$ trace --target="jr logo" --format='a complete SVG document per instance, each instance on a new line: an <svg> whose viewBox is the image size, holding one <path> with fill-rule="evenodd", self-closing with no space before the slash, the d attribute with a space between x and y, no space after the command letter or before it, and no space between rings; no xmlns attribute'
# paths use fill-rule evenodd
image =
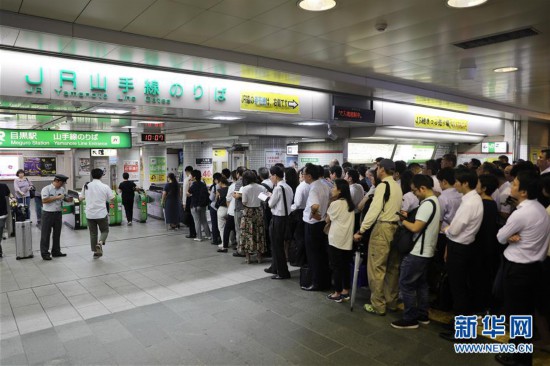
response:
<svg viewBox="0 0 550 366"><path fill-rule="evenodd" d="M2 145L5 141L5 132L1 131L0 132L0 145Z"/></svg>
<svg viewBox="0 0 550 366"><path fill-rule="evenodd" d="M114 144L120 144L120 137L118 136L111 136L111 143Z"/></svg>

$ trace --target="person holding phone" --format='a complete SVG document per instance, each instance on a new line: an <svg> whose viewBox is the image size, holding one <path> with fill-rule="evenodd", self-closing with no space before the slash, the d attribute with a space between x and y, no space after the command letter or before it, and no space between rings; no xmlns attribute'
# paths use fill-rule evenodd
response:
<svg viewBox="0 0 550 366"><path fill-rule="evenodd" d="M40 247L43 260L50 260L54 257L63 257L67 255L61 252L60 245L60 237L62 225L62 201L72 202L72 198L65 196L65 184L68 179L66 175L57 174L51 184L42 189L41 194L43 204L42 215L42 225ZM50 238L53 229L53 241L51 255L49 251L50 243Z"/></svg>

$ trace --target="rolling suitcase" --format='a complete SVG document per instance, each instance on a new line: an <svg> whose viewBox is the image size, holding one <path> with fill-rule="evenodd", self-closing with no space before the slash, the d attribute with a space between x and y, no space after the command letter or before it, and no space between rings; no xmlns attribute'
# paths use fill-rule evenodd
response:
<svg viewBox="0 0 550 366"><path fill-rule="evenodd" d="M33 258L31 226L32 226L30 219L25 221L15 221L15 227L16 237L15 235L16 243L16 259Z"/></svg>

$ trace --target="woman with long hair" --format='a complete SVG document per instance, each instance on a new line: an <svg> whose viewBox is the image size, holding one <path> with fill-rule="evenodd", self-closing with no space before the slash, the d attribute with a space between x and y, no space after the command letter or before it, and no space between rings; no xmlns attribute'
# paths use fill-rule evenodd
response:
<svg viewBox="0 0 550 366"><path fill-rule="evenodd" d="M165 220L166 224L170 224L170 229L173 230L177 229L179 224L179 208L181 204L181 200L178 181L174 173L168 173L168 181L165 186L163 191L162 198L162 205L164 208Z"/></svg>
<svg viewBox="0 0 550 366"><path fill-rule="evenodd" d="M197 237L193 239L198 242L203 240L202 230L204 230L205 235L205 239L209 240L211 236L211 232L207 222L206 211L209 204L209 193L206 184L202 180L202 173L198 170L193 170L191 174L191 184L189 190L192 218L193 216Z"/></svg>
<svg viewBox="0 0 550 366"><path fill-rule="evenodd" d="M333 187L331 191L331 195L333 200L328 209L327 214L326 222L331 224L328 235L329 247L329 259L333 274L334 292L327 296L328 299L336 302L349 301L350 279L349 264L351 260L353 243L353 233L355 217L354 211L355 207L352 200L348 182L344 179L335 179Z"/></svg>
<svg viewBox="0 0 550 366"><path fill-rule="evenodd" d="M298 173L294 168L290 167L286 167L284 170L285 176L285 181L291 188L294 194L296 193L296 190L300 182L299 178Z"/></svg>
<svg viewBox="0 0 550 366"><path fill-rule="evenodd" d="M401 208L401 211L409 213L410 212L419 206L419 201L415 194L412 192L411 187L412 179L414 175L412 171L406 170L400 175L401 187L403 195L403 200Z"/></svg>
<svg viewBox="0 0 550 366"><path fill-rule="evenodd" d="M256 251L258 263L261 263L263 254L266 250L265 229L261 201L258 197L259 193L264 193L268 190L258 183L257 176L251 171L246 171L243 175L243 187L241 188L242 198L242 202L244 206L243 215L241 222L241 238L239 251L245 253L246 259L246 263L250 263L250 254Z"/></svg>

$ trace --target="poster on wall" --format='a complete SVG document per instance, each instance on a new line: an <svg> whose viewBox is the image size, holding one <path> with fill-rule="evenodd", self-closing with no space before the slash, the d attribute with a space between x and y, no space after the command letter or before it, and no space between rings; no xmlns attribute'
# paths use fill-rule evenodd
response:
<svg viewBox="0 0 550 366"><path fill-rule="evenodd" d="M54 176L56 173L56 157L24 157L24 167L25 175L28 176L41 177Z"/></svg>
<svg viewBox="0 0 550 366"><path fill-rule="evenodd" d="M0 160L0 178L5 179L9 178L14 179L16 178L16 173L19 168L19 156L3 156Z"/></svg>
<svg viewBox="0 0 550 366"><path fill-rule="evenodd" d="M83 176L90 175L90 158L79 158L78 173L79 176Z"/></svg>
<svg viewBox="0 0 550 366"><path fill-rule="evenodd" d="M207 186L210 186L213 182L213 177L212 179L213 173L213 159L211 158L199 158L197 159L196 160L196 168L200 171L201 171L203 181L205 182Z"/></svg>
<svg viewBox="0 0 550 366"><path fill-rule="evenodd" d="M129 174L129 180L132 181L137 181L139 177L139 164L138 160L124 160L123 163L123 172Z"/></svg>
<svg viewBox="0 0 550 366"><path fill-rule="evenodd" d="M291 156L287 155L286 158L286 162L285 167L290 167L299 168L298 160L298 156Z"/></svg>
<svg viewBox="0 0 550 366"><path fill-rule="evenodd" d="M267 150L266 148L265 152L266 162L266 167L269 168L274 165L278 163L280 163L285 164L286 156L286 151L281 149L275 149Z"/></svg>
<svg viewBox="0 0 550 366"><path fill-rule="evenodd" d="M166 161L166 157L162 156L149 156L149 179L150 183L154 183L157 184L166 182L166 172L167 168Z"/></svg>

